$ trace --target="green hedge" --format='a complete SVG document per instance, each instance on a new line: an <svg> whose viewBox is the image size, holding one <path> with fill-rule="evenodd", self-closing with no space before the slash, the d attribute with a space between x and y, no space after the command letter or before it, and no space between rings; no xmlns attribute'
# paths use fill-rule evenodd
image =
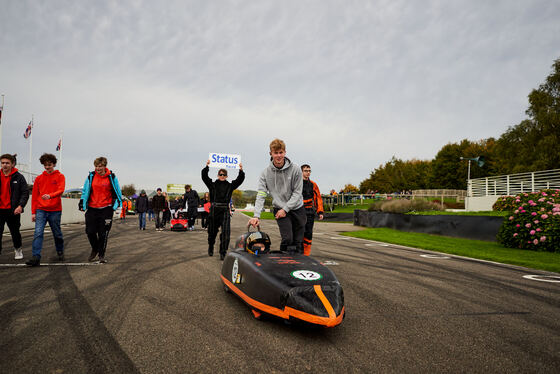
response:
<svg viewBox="0 0 560 374"><path fill-rule="evenodd" d="M560 190L542 190L542 191L531 193L524 193L513 196L500 197L493 206L493 210L506 211L511 212L498 232L497 241L507 247L525 249L555 252L560 252Z"/></svg>

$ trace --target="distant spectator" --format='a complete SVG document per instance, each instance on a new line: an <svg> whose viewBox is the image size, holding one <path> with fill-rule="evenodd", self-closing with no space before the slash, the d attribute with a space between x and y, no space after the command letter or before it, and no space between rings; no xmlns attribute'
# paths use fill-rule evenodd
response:
<svg viewBox="0 0 560 374"><path fill-rule="evenodd" d="M207 193L204 193L204 197L200 200L199 207L204 209L205 210L200 213L201 220L201 224L202 228L206 229L208 226L208 218L210 210L210 205L211 205L210 201L209 192L205 192Z"/></svg>
<svg viewBox="0 0 560 374"><path fill-rule="evenodd" d="M148 208L147 212L148 220L150 221L154 220L154 212L152 206L152 200L150 197L148 200Z"/></svg>
<svg viewBox="0 0 560 374"><path fill-rule="evenodd" d="M163 212L166 207L166 203L165 196L163 196L161 187L156 189L156 195L152 199L152 207L154 211L155 217L155 223L156 231L163 231Z"/></svg>
<svg viewBox="0 0 560 374"><path fill-rule="evenodd" d="M165 192L163 192L163 196L165 197L165 207L163 213L163 227L164 229L166 225L171 219L171 214L169 198L168 194Z"/></svg>
<svg viewBox="0 0 560 374"><path fill-rule="evenodd" d="M198 214L197 210L199 205L199 197L197 192L191 188L191 185L187 184L185 187L185 193L183 197L184 203L183 201L183 206L187 209L188 229L190 231L194 230L194 223Z"/></svg>
<svg viewBox="0 0 560 374"><path fill-rule="evenodd" d="M146 228L146 214L148 210L149 201L147 196L145 190L141 190L140 194L136 199L135 210L138 215L139 225L139 230L145 230Z"/></svg>

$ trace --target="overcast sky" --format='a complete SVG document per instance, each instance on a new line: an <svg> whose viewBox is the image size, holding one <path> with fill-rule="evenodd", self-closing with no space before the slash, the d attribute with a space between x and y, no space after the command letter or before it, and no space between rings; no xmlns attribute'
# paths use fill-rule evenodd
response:
<svg viewBox="0 0 560 374"><path fill-rule="evenodd" d="M43 172L37 158L44 152L54 153L61 131L64 137L61 169L67 177L67 188L81 187L94 159L103 154L122 184L134 183L139 188L151 189L171 183L190 183L200 192L206 190L199 175L210 152L240 154L248 177L240 189L256 189L258 175L269 162L268 145L275 136L286 141L288 157L297 164L311 163L312 177L324 193L351 183L357 186L374 169L394 156L403 159L432 159L443 145L466 138L473 140L499 136L509 127L526 118L527 95L550 75L552 62L560 56L560 1L453 1L398 1L304 1L146 1L140 0L46 1L0 0L0 94L6 95L2 123L2 152L18 153L18 163L28 163L28 142L22 135L33 114L33 172Z"/></svg>

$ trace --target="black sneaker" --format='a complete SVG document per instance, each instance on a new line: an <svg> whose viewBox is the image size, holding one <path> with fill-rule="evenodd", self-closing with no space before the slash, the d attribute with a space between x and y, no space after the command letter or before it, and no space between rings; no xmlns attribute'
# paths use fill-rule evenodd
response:
<svg viewBox="0 0 560 374"><path fill-rule="evenodd" d="M40 257L36 256L34 256L29 260L25 263L25 264L29 266L39 266L40 264Z"/></svg>
<svg viewBox="0 0 560 374"><path fill-rule="evenodd" d="M220 259L222 262L225 258L225 254L221 253L220 254Z"/></svg>
<svg viewBox="0 0 560 374"><path fill-rule="evenodd" d="M96 252L98 251L92 250L89 257L88 256L88 261L90 262L94 261L94 260L98 253Z"/></svg>
<svg viewBox="0 0 560 374"><path fill-rule="evenodd" d="M65 260L64 253L63 251L57 251L58 261L63 261Z"/></svg>
<svg viewBox="0 0 560 374"><path fill-rule="evenodd" d="M103 257L105 256L100 256L99 259L99 263L107 263L107 260Z"/></svg>
<svg viewBox="0 0 560 374"><path fill-rule="evenodd" d="M212 257L213 255L213 247L210 247L209 245L208 252L208 256Z"/></svg>

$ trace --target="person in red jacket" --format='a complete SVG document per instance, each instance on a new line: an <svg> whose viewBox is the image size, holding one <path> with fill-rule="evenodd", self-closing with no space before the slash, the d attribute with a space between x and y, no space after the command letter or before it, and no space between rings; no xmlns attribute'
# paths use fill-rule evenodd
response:
<svg viewBox="0 0 560 374"><path fill-rule="evenodd" d="M125 220L127 211L129 207L129 203L128 201L123 199L123 200L120 217L121 220Z"/></svg>
<svg viewBox="0 0 560 374"><path fill-rule="evenodd" d="M324 212L322 199L319 188L316 183L310 180L311 168L309 165L305 164L301 166L303 178L303 187L302 192L307 221L306 222L303 241L304 255L309 256L311 251L313 229L315 217L317 213L319 220L323 220Z"/></svg>
<svg viewBox="0 0 560 374"><path fill-rule="evenodd" d="M45 153L39 159L45 170L42 174L37 177L33 186L32 195L32 221L35 222L35 228L34 237L32 245L32 258L25 264L31 266L39 266L41 259L41 254L45 227L48 222L54 238L55 246L59 261L64 261L64 244L63 235L61 229L61 222L62 206L61 197L65 188L65 176L59 171L54 169L57 162L56 155Z"/></svg>
<svg viewBox="0 0 560 374"><path fill-rule="evenodd" d="M22 238L20 233L21 219L21 215L29 197L29 192L26 180L18 171L15 167L16 163L16 159L15 155L7 154L3 154L0 158L1 169L0 174L0 254L2 251L2 239L5 223L8 226L14 247L15 259L19 260L23 259Z"/></svg>

